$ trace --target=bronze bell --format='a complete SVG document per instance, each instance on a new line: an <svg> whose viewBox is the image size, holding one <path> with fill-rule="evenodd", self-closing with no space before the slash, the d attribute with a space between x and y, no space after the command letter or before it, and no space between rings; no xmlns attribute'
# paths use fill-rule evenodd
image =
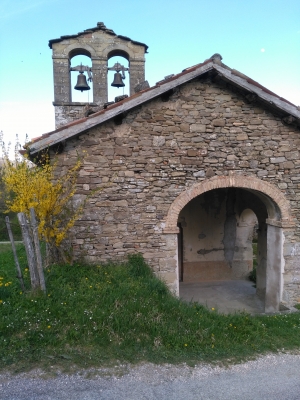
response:
<svg viewBox="0 0 300 400"><path fill-rule="evenodd" d="M86 90L90 90L90 88L88 84L87 85L86 76L82 73L84 72L80 72L78 76L77 83L74 89L78 90L82 91L81 92Z"/></svg>
<svg viewBox="0 0 300 400"><path fill-rule="evenodd" d="M117 71L114 75L114 80L111 85L111 86L119 88L120 87L124 87L125 85L122 79L122 77L120 73L118 72Z"/></svg>

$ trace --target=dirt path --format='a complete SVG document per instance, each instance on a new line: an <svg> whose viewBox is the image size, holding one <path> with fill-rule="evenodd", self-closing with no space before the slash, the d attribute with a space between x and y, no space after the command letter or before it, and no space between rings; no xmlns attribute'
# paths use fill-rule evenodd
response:
<svg viewBox="0 0 300 400"><path fill-rule="evenodd" d="M281 354L279 355L267 355L256 360L226 368L216 367L202 364L193 368L183 365L178 366L145 364L134 366L123 365L110 369L103 369L78 372L73 375L58 374L55 378L37 371L18 375L0 374L0 400L7 400L97 400L101 399L114 400L140 400L145 399L152 400L193 400L197 399L210 400L254 400L300 400L300 355Z"/></svg>

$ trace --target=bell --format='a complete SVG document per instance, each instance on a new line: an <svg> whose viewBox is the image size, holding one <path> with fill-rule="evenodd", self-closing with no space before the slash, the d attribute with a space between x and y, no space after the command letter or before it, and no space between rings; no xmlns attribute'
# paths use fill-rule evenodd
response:
<svg viewBox="0 0 300 400"><path fill-rule="evenodd" d="M121 74L118 72L117 71L114 75L114 80L111 85L111 86L119 88L119 87L123 87L126 85L123 82Z"/></svg>
<svg viewBox="0 0 300 400"><path fill-rule="evenodd" d="M88 84L87 85L86 77L81 71L78 76L77 83L74 89L78 90L82 91L81 92L86 90L90 90L90 88Z"/></svg>

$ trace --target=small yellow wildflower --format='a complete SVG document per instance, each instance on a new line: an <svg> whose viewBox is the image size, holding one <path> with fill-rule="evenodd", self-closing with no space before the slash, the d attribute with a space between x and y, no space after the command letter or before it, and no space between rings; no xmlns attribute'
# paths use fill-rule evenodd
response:
<svg viewBox="0 0 300 400"><path fill-rule="evenodd" d="M20 294L21 296L23 292L21 290Z"/></svg>
<svg viewBox="0 0 300 400"><path fill-rule="evenodd" d="M0 300L0 304L4 303L3 302L3 300Z"/></svg>
<svg viewBox="0 0 300 400"><path fill-rule="evenodd" d="M185 347L189 346L187 345L189 344L184 344Z"/></svg>
<svg viewBox="0 0 300 400"><path fill-rule="evenodd" d="M211 308L214 312L215 308L214 307Z"/></svg>
<svg viewBox="0 0 300 400"><path fill-rule="evenodd" d="M52 326L48 325L47 328L50 329L51 327Z"/></svg>
<svg viewBox="0 0 300 400"><path fill-rule="evenodd" d="M27 268L25 268L25 272L26 272L30 269Z"/></svg>

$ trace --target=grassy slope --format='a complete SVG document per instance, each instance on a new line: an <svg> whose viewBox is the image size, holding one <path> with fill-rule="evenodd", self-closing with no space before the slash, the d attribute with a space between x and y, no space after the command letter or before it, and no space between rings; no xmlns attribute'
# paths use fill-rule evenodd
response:
<svg viewBox="0 0 300 400"><path fill-rule="evenodd" d="M87 266L83 265L65 266L53 266L46 271L47 295L40 294L22 293L15 275L11 251L5 251L0 254L0 321L0 367L15 366L27 368L38 365L43 366L58 364L86 366L99 366L116 360L132 362L142 360L157 362L185 362L213 361L229 359L238 360L263 352L300 348L300 313L272 316L252 317L246 314L220 315L195 303L186 303L172 296L161 281L154 277L152 273L140 257L132 257L126 265ZM28 288L29 281L24 250L20 246L18 250Z"/></svg>

